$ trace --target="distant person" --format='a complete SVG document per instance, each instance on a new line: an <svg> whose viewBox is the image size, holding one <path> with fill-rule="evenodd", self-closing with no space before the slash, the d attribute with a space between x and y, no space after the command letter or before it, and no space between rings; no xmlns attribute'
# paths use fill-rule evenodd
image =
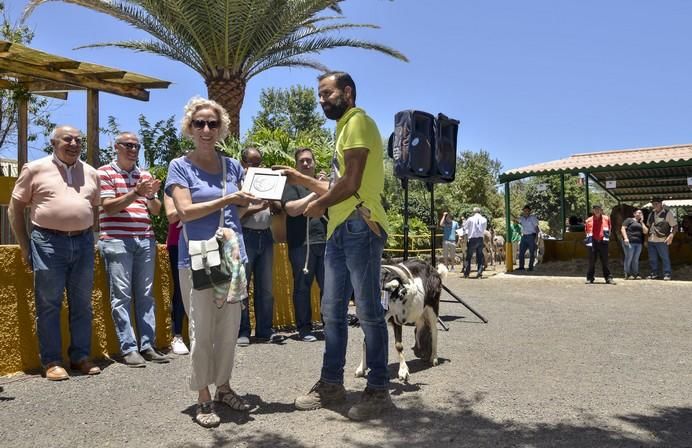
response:
<svg viewBox="0 0 692 448"><path fill-rule="evenodd" d="M438 226L443 227L443 261L450 271L454 271L454 264L456 256L457 232L459 227L459 223L453 219L451 215L446 210L442 216Z"/></svg>
<svg viewBox="0 0 692 448"><path fill-rule="evenodd" d="M568 231L571 232L584 232L584 226L582 218L573 215L568 218Z"/></svg>
<svg viewBox="0 0 692 448"><path fill-rule="evenodd" d="M189 321L191 375L189 381L190 389L198 392L194 421L204 427L219 426L220 418L214 408L209 388L212 384L216 386L214 401L224 404L237 411L247 411L251 407L232 390L229 383L233 367L236 344L241 316L241 301L236 301L216 303L215 288L199 290L193 288L190 258L187 241L207 240L214 237L220 225L234 232L239 254L240 262L246 262L246 257L239 217L238 206L246 206L254 199L253 195L240 191L239 186L243 176L243 169L238 161L224 156L216 151L215 145L227 136L230 120L226 111L216 102L194 96L186 105L182 122L182 133L194 142L194 150L170 162L165 190L173 199L176 210L183 224L183 229L179 244L179 258L178 263L182 296Z"/></svg>
<svg viewBox="0 0 692 448"><path fill-rule="evenodd" d="M240 210L241 218L242 232L248 259L246 267L247 282L253 281L255 328L255 340L259 342L276 342L280 340L279 335L275 334L272 327L274 298L273 293L273 238L271 228L271 217L274 210L278 211L280 207L269 201L262 201ZM249 346L251 330L249 308L249 299L246 300L242 315L237 344L241 346ZM262 155L259 149L252 147L241 150L241 164L246 173L248 168L262 166Z"/></svg>
<svg viewBox="0 0 692 448"><path fill-rule="evenodd" d="M484 267L483 243L485 231L487 227L487 219L480 214L480 208L476 206L473 210L473 215L466 220L464 224L464 228L468 238L468 244L466 258L463 273L464 278L469 278L471 266L471 261L474 254L476 255L477 269L477 278L482 278L482 274Z"/></svg>
<svg viewBox="0 0 692 448"><path fill-rule="evenodd" d="M313 342L317 340L312 331L311 287L315 278L320 289L320 302L324 285L324 258L326 239L326 219L320 218L308 219L302 214L309 203L317 199L317 194L298 184L290 184L285 187L282 199L286 213L286 228L288 251L293 274L293 301L299 338L304 342ZM312 151L308 148L298 148L294 155L297 171L306 176L315 177L315 161Z"/></svg>
<svg viewBox="0 0 692 448"><path fill-rule="evenodd" d="M98 173L94 168L80 160L82 137L80 131L71 126L57 126L51 134L52 155L24 164L13 189L9 207L9 217L13 232L19 245L24 263L33 270L36 313L36 324L41 362L46 379L53 381L67 380L69 376L63 365L60 315L65 291L69 309L70 344L68 351L72 369L88 375L100 374L101 370L89 360L92 335L92 297L94 273L94 237L92 228L100 202ZM30 218L33 228L28 236L24 212L26 207L31 207Z"/></svg>
<svg viewBox="0 0 692 448"><path fill-rule="evenodd" d="M182 225L174 205L173 200L168 194L164 194L164 206L168 222L169 221L166 245L169 256L169 260L173 285L173 291L171 299L171 316L173 327L173 338L171 342L171 349L175 355L185 355L189 354L189 350L185 343L182 335L183 323L185 312L180 287L178 264L178 247Z"/></svg>
<svg viewBox="0 0 692 448"><path fill-rule="evenodd" d="M168 363L169 359L155 349L155 308L153 292L156 252L156 244L150 216L160 214L161 203L158 197L161 182L153 177L148 171L139 169L137 165L141 146L135 133L125 132L116 135L114 147L116 154L115 160L99 168L101 201L99 250L103 259L108 279L112 316L124 364L130 367L145 367L145 360L156 363ZM133 303L137 334L131 323Z"/></svg>
<svg viewBox="0 0 692 448"><path fill-rule="evenodd" d="M593 284L595 277L595 264L597 257L600 261L603 269L603 275L607 284L615 284L610 272L608 265L608 246L611 229L610 218L602 213L602 207L596 203L592 208L593 215L586 220L585 224L586 240L586 244L589 257L589 262L586 280L586 284Z"/></svg>
<svg viewBox="0 0 692 448"><path fill-rule="evenodd" d="M648 249L651 272L647 279L660 279L659 258L662 262L663 276L663 280L669 281L672 277L672 270L669 252L669 247L673 240L678 227L672 212L662 206L662 199L656 197L651 200L653 209L649 215L647 222L649 230Z"/></svg>
<svg viewBox="0 0 692 448"><path fill-rule="evenodd" d="M524 268L526 251L529 250L529 261L528 270L533 271L536 253L537 241L540 232L538 219L535 215L531 214L531 208L529 205L525 205L523 209L523 214L520 216L519 221L522 231L519 249L519 265L518 270L523 272Z"/></svg>
<svg viewBox="0 0 692 448"><path fill-rule="evenodd" d="M623 244L625 255L624 262L625 280L636 279L640 279L639 264L639 258L642 250L642 246L645 236L648 232L648 228L644 222L642 210L636 210L633 217L629 217L623 221L621 228L621 232L623 239Z"/></svg>

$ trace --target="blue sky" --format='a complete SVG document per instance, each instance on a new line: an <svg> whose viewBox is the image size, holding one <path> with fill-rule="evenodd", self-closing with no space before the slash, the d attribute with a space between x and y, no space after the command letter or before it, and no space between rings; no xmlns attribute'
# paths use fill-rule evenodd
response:
<svg viewBox="0 0 692 448"><path fill-rule="evenodd" d="M318 58L331 68L349 71L358 85L358 102L377 122L383 135L392 132L394 112L404 109L421 109L435 114L441 112L462 122L458 150L487 150L508 169L583 152L675 144L692 142L692 26L692 2L684 0L394 0L347 0L342 7L349 22L379 24L382 29L349 31L344 34L373 40L397 48L411 59L407 64L379 54L356 49L343 49L326 52ZM32 46L38 49L89 62L122 68L174 82L168 90L153 90L148 103L101 94L101 121L114 114L125 128L136 129L136 117L142 112L152 121L180 115L184 104L191 95L207 93L202 79L188 67L160 57L114 49L72 50L77 46L95 42L143 37L140 33L111 18L80 7L53 1L38 8L27 22L37 32ZM259 92L265 87L287 87L294 84L314 86L317 72L305 69L274 69L250 80L241 116L241 130L246 131L257 111ZM84 94L71 93L69 100L53 112L55 121L84 127L86 103ZM11 15L17 17L25 5L25 0L5 0ZM30 159L42 155L32 151Z"/></svg>

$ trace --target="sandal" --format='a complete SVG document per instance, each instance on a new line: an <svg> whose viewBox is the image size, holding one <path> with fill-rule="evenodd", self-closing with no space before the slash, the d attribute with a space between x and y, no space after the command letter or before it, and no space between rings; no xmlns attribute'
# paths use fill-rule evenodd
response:
<svg viewBox="0 0 692 448"><path fill-rule="evenodd" d="M215 412L212 405L212 401L206 401L208 402L199 403L196 410L195 421L201 426L205 428L211 428L219 426L220 422L220 418Z"/></svg>
<svg viewBox="0 0 692 448"><path fill-rule="evenodd" d="M215 394L214 401L224 403L232 409L241 412L246 412L250 410L251 406L243 399L239 396L231 389L225 391L217 389Z"/></svg>

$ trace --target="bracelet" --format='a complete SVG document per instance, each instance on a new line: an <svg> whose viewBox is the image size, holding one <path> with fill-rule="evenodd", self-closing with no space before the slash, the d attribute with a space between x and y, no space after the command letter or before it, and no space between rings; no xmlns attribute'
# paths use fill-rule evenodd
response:
<svg viewBox="0 0 692 448"><path fill-rule="evenodd" d="M149 200L155 200L156 198L156 196L154 195L150 196L146 196L146 199Z"/></svg>

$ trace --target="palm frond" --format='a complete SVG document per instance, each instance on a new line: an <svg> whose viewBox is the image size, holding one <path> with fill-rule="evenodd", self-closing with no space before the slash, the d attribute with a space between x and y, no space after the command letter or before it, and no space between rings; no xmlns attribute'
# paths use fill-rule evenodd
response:
<svg viewBox="0 0 692 448"><path fill-rule="evenodd" d="M328 67L318 61L301 57L291 57L281 60L268 62L265 64L260 65L253 69L253 71L247 75L247 79L250 79L260 73L269 69L282 67L287 68L309 68L317 70L321 72L325 72L330 71Z"/></svg>
<svg viewBox="0 0 692 448"><path fill-rule="evenodd" d="M248 68L246 75L248 80L257 74L274 66L286 66L285 62L301 55L312 53L318 53L328 49L343 47L358 48L378 51L404 61L409 61L406 57L395 49L372 42L345 38L323 37L309 39L304 42L299 42L290 47L284 48L275 53L269 54L252 67Z"/></svg>
<svg viewBox="0 0 692 448"><path fill-rule="evenodd" d="M156 41L136 41L125 41L107 42L90 44L77 47L75 49L110 47L120 48L133 50L139 52L146 52L166 57L175 61L181 62L201 74L204 74L206 68L198 55L193 52L187 51L185 47L172 47Z"/></svg>

